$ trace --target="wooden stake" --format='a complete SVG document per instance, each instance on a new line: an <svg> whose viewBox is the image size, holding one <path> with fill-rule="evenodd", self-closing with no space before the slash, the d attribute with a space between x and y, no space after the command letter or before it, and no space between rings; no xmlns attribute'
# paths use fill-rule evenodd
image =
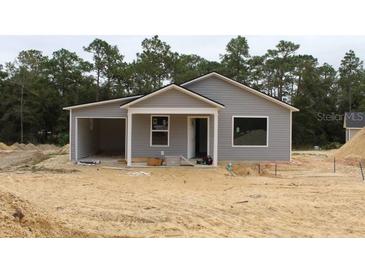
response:
<svg viewBox="0 0 365 274"><path fill-rule="evenodd" d="M363 182L365 180L364 175L363 169L361 161L360 160L359 164L361 172Z"/></svg>
<svg viewBox="0 0 365 274"><path fill-rule="evenodd" d="M333 165L333 170L335 174L336 172L336 160L334 156Z"/></svg>
<svg viewBox="0 0 365 274"><path fill-rule="evenodd" d="M275 161L275 176L277 176L277 163Z"/></svg>
<svg viewBox="0 0 365 274"><path fill-rule="evenodd" d="M260 162L258 165L258 174L260 174L261 173Z"/></svg>

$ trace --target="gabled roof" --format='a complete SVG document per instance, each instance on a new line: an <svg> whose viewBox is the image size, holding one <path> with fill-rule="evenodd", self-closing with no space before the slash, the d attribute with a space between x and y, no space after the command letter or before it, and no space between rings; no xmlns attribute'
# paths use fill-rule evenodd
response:
<svg viewBox="0 0 365 274"><path fill-rule="evenodd" d="M69 110L78 108L82 108L86 107L99 105L116 102L121 102L129 100L133 100L142 97L142 95L136 95L138 96L133 96L125 97L114 99L101 101L90 103L83 104L66 107L63 108L63 110Z"/></svg>
<svg viewBox="0 0 365 274"><path fill-rule="evenodd" d="M195 98L199 100L209 104L215 107L222 108L224 108L224 105L216 101L197 93L184 87L179 86L175 84L170 84L166 86L154 91L139 98L137 98L130 102L121 106L121 108L127 108L137 103L145 100L152 97L172 89L177 90Z"/></svg>
<svg viewBox="0 0 365 274"><path fill-rule="evenodd" d="M262 92L258 91L243 84L216 72L212 72L207 74L206 74L181 84L184 87L192 83L198 82L205 79L212 77L216 77L223 80L224 81L232 84L244 90L261 97L279 105L292 111L299 111L299 109L291 105L272 96L270 96Z"/></svg>
<svg viewBox="0 0 365 274"><path fill-rule="evenodd" d="M365 126L365 113L361 112L346 112L344 116L344 128L364 128Z"/></svg>

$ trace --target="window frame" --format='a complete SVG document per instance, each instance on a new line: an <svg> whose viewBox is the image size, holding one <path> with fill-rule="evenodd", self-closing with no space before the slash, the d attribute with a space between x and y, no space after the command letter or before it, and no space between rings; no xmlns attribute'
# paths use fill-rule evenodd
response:
<svg viewBox="0 0 365 274"><path fill-rule="evenodd" d="M232 118L231 131L232 137L231 139L232 143L232 147L237 147L258 148L265 148L269 147L269 116L247 116L233 115ZM267 120L266 129L266 145L235 145L234 142L234 119L236 118L264 118Z"/></svg>
<svg viewBox="0 0 365 274"><path fill-rule="evenodd" d="M159 115L153 114L155 115L150 115L150 147L169 147L170 145L170 115ZM152 142L152 138L153 132L167 132L167 145L153 145ZM159 130L153 129L152 124L153 126L152 120L153 122L153 117L167 117L168 124L167 126L167 130Z"/></svg>

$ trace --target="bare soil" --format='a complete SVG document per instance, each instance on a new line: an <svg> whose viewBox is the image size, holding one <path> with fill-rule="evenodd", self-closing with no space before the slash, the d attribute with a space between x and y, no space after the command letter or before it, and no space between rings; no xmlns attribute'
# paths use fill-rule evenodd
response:
<svg viewBox="0 0 365 274"><path fill-rule="evenodd" d="M365 237L365 182L362 181L359 168L340 161L336 162L336 173L333 172L333 152L294 152L292 163L278 163L276 177L273 163L263 163L258 174L257 164L246 165L242 163L234 166L232 175L222 166L215 168L174 167L109 169L101 166L80 166L69 163L67 154L48 154L46 159L35 164L29 163L24 168L24 163L15 168L4 168L0 173L0 236L27 237L196 237ZM21 207L24 214L23 222L28 221L25 232L21 230L19 218L13 216L17 207ZM16 157L10 155L15 152L8 152L7 157ZM42 229L36 227L43 222ZM5 160L0 154L0 162Z"/></svg>
<svg viewBox="0 0 365 274"><path fill-rule="evenodd" d="M365 160L365 128L361 130L358 133L339 149L333 154L339 159L352 160Z"/></svg>

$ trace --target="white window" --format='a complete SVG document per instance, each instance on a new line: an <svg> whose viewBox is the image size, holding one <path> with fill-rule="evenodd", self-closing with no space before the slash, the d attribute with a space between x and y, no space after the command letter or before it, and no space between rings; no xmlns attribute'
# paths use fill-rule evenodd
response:
<svg viewBox="0 0 365 274"><path fill-rule="evenodd" d="M169 146L169 118L171 118L167 115L153 115L151 116L150 135L150 146L165 147Z"/></svg>
<svg viewBox="0 0 365 274"><path fill-rule="evenodd" d="M267 116L232 116L232 147L267 147L268 145L269 120Z"/></svg>

